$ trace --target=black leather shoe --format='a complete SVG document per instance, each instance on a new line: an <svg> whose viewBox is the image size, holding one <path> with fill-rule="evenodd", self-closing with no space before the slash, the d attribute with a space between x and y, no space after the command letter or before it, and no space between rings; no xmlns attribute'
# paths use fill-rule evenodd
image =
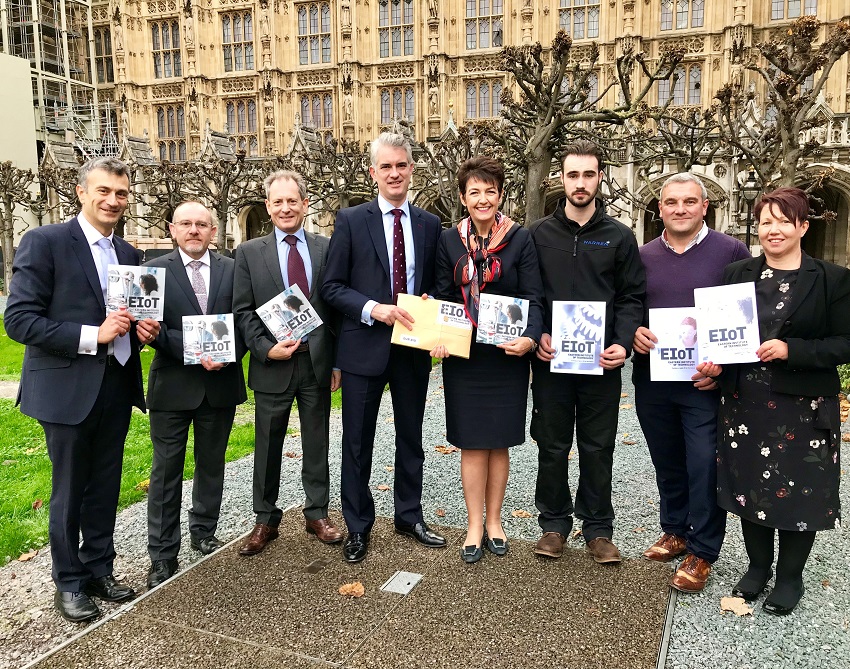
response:
<svg viewBox="0 0 850 669"><path fill-rule="evenodd" d="M84 622L95 619L100 615L100 611L96 604L84 592L64 592L56 591L54 594L54 606L58 613L64 618L72 622Z"/></svg>
<svg viewBox="0 0 850 669"><path fill-rule="evenodd" d="M148 588L152 589L163 583L172 577L177 572L178 566L178 560L175 558L171 559L154 560L149 569L147 581Z"/></svg>
<svg viewBox="0 0 850 669"><path fill-rule="evenodd" d="M752 601L758 598L773 575L773 571L769 568L765 573L759 570L753 575L749 569L745 574L733 588L731 592L732 596L742 598L748 601Z"/></svg>
<svg viewBox="0 0 850 669"><path fill-rule="evenodd" d="M106 601L115 602L121 602L129 600L136 596L135 591L131 588L116 581L113 575L108 575L91 579L87 584L85 588L85 593L89 596L94 596Z"/></svg>
<svg viewBox="0 0 850 669"><path fill-rule="evenodd" d="M463 561L468 564L473 564L479 561L483 556L483 551L481 545L468 545L460 549L460 554Z"/></svg>
<svg viewBox="0 0 850 669"><path fill-rule="evenodd" d="M368 549L369 535L364 533L350 533L346 538L343 547L343 556L345 561L351 563L358 563L365 559Z"/></svg>
<svg viewBox="0 0 850 669"><path fill-rule="evenodd" d="M447 544L444 537L431 530L424 521L411 525L405 525L395 524L395 529L396 533L413 538L427 547L443 547Z"/></svg>
<svg viewBox="0 0 850 669"><path fill-rule="evenodd" d="M209 555L225 545L224 542L213 535L202 538L197 538L192 535L190 542L191 548L200 552L205 555Z"/></svg>

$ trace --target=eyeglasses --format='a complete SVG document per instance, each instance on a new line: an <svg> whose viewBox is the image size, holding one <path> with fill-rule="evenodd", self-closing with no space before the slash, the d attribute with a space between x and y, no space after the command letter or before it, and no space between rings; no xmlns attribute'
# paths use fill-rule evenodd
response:
<svg viewBox="0 0 850 669"><path fill-rule="evenodd" d="M179 228L187 230L194 226L199 230L206 230L212 227L211 223L204 222L182 221L177 222L173 222L172 224Z"/></svg>

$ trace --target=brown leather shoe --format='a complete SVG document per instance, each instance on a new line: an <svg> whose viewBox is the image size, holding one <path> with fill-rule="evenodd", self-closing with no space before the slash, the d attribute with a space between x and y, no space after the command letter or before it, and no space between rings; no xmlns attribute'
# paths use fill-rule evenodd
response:
<svg viewBox="0 0 850 669"><path fill-rule="evenodd" d="M251 556L260 553L266 546L271 541L279 537L279 532L278 527L257 523L249 536L239 551L240 555L245 556Z"/></svg>
<svg viewBox="0 0 850 669"><path fill-rule="evenodd" d="M711 571L711 564L705 560L689 553L671 578L670 583L671 587L681 592L692 593L699 592L703 590Z"/></svg>
<svg viewBox="0 0 850 669"><path fill-rule="evenodd" d="M686 551L686 543L685 539L676 535L668 533L664 533L658 541L657 541L643 553L643 557L648 560L660 562L669 562Z"/></svg>
<svg viewBox="0 0 850 669"><path fill-rule="evenodd" d="M341 542L343 538L343 534L338 530L329 518L325 518L314 520L305 519L305 529L307 533L316 535L319 540L326 544L333 544Z"/></svg>
<svg viewBox="0 0 850 669"><path fill-rule="evenodd" d="M602 564L621 563L621 556L619 551L612 541L606 537L598 537L588 542L586 546L586 551L591 554L595 562Z"/></svg>
<svg viewBox="0 0 850 669"><path fill-rule="evenodd" d="M563 548L566 540L564 536L556 532L545 532L535 545L534 549L534 553L538 555L553 558L560 558L563 552Z"/></svg>

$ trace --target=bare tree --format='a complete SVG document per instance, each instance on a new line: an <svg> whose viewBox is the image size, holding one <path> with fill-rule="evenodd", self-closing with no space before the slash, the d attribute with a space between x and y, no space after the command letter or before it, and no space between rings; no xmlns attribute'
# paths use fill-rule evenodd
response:
<svg viewBox="0 0 850 669"><path fill-rule="evenodd" d="M44 186L55 194L57 199L48 207L58 209L61 218L78 214L81 206L76 194L76 189L78 174L78 168L63 167L41 164L38 173L38 181Z"/></svg>
<svg viewBox="0 0 850 669"><path fill-rule="evenodd" d="M526 213L526 221L543 216L547 181L557 149L571 136L589 135L589 124L622 124L636 115L647 113L646 98L657 80L670 78L683 56L682 48L664 48L652 70L641 53L628 49L616 61L614 80L596 96L592 95L591 79L599 57L598 48L594 43L586 65L576 63L570 66L571 37L562 29L555 37L549 52L545 53L541 44L505 47L502 51L502 70L510 74L519 90L519 98L515 100L508 90L504 93L502 114L508 123L508 132L494 139L504 144L508 166L524 174ZM602 106L602 101L610 90L616 90L619 102L609 107ZM639 82L633 81L636 65L641 73Z"/></svg>
<svg viewBox="0 0 850 669"><path fill-rule="evenodd" d="M10 161L0 162L0 244L2 244L4 288L7 292L11 280L14 251L15 221L23 219L15 212L18 208L23 209L27 208L31 200L30 188L36 179L33 171L18 168Z"/></svg>
<svg viewBox="0 0 850 669"><path fill-rule="evenodd" d="M737 56L740 66L753 73L759 85L748 87L731 83L721 88L715 96L720 103L718 118L723 141L732 147L756 172L765 188L794 185L799 169L821 144L809 131L821 126L823 122L810 114L834 66L850 49L850 23L843 21L827 28L825 39L819 42L821 24L814 16L806 16L796 20L788 27L774 33L773 37L748 51L741 49ZM765 92L765 106L759 109L757 91L759 86Z"/></svg>

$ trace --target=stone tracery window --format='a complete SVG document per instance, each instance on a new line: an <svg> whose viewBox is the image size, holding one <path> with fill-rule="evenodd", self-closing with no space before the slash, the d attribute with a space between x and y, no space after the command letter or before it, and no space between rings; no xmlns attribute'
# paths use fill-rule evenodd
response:
<svg viewBox="0 0 850 669"><path fill-rule="evenodd" d="M158 150L160 161L168 160L172 162L181 162L187 160L186 149L185 111L183 105L165 105L156 107Z"/></svg>
<svg viewBox="0 0 850 669"><path fill-rule="evenodd" d="M560 28L566 31L574 39L599 38L600 9L600 0L560 0L559 19Z"/></svg>
<svg viewBox="0 0 850 669"><path fill-rule="evenodd" d="M414 9L413 0L379 0L378 6L379 14L379 54L381 58L414 55Z"/></svg>
<svg viewBox="0 0 850 669"><path fill-rule="evenodd" d="M257 102L252 98L226 101L227 130L235 150L239 152L243 152L248 156L259 156L259 147L257 129Z"/></svg>
<svg viewBox="0 0 850 669"><path fill-rule="evenodd" d="M331 62L331 15L329 3L325 2L318 3L307 3L299 5L297 11L298 33L299 64L304 65Z"/></svg>
<svg viewBox="0 0 850 669"><path fill-rule="evenodd" d="M254 70L254 44L253 19L251 11L227 13L222 15L222 43L225 72L248 70Z"/></svg>
<svg viewBox="0 0 850 669"><path fill-rule="evenodd" d="M182 68L180 44L180 31L177 19L150 22L151 32L153 61L155 78L169 78L182 76Z"/></svg>
<svg viewBox="0 0 850 669"><path fill-rule="evenodd" d="M503 46L503 0L466 0L466 46L468 50Z"/></svg>

